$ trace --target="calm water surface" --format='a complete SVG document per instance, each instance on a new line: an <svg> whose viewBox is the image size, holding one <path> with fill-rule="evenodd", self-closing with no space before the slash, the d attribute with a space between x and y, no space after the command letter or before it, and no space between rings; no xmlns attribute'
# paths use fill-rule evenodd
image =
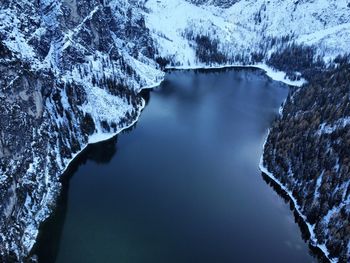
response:
<svg viewBox="0 0 350 263"><path fill-rule="evenodd" d="M260 70L239 70L201 71L178 71L169 73L166 80L159 88L144 94L148 103L139 121L134 129L111 140L91 147L75 162L66 178L64 190L55 214L42 229L37 249L40 262L73 263L119 262L124 263L178 263L275 262L292 263L315 262L302 238L300 230L289 207L262 178L258 165L266 132L288 92L288 87L267 78Z"/></svg>

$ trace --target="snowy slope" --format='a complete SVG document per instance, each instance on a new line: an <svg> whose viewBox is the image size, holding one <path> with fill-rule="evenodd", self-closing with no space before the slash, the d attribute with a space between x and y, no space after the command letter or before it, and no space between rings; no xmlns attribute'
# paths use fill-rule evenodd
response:
<svg viewBox="0 0 350 263"><path fill-rule="evenodd" d="M213 39L218 39L220 50L229 56L233 57L237 54L248 54L261 50L267 37L280 38L287 35L293 36L294 41L310 45L316 45L320 53L325 57L330 58L349 51L350 37L350 29L349 25L350 19L350 11L349 2L345 0L333 1L289 1L273 0L269 1L261 0L256 1L248 0L239 1L228 8L221 8L216 5L206 4L196 5L184 0L149 0L146 4L148 11L145 15L147 26L151 30L153 38L157 42L161 55L165 57L174 57L174 63L187 66L198 64L194 50L194 44L186 39L186 32L191 31L198 35L206 35ZM338 41L341 36L342 41Z"/></svg>
<svg viewBox="0 0 350 263"><path fill-rule="evenodd" d="M147 30L144 26L141 14L142 4L120 0L102 1L69 1L47 0L42 1L4 0L0 5L0 97L0 262L25 262L37 238L39 226L51 214L61 187L61 176L73 158L89 144L109 138L135 122L144 106L144 101L136 94L142 87L153 86L163 79L164 73L160 71L154 59L155 51Z"/></svg>

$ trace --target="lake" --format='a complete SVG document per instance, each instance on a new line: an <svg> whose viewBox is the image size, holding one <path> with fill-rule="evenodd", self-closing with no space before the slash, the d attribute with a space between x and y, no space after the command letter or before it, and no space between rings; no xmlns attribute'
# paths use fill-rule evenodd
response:
<svg viewBox="0 0 350 263"><path fill-rule="evenodd" d="M262 71L253 69L224 69L220 70L173 71L168 73L165 80L159 88L142 92L147 104L137 124L131 129L106 142L90 146L73 164L64 179L64 188L55 213L41 229L38 245L35 250L39 257L39 262L72 263L120 262L125 263L173 263L280 262L289 263L316 262L302 236L301 231L288 204L265 182L258 167L267 131L288 93L288 87L267 77Z"/></svg>

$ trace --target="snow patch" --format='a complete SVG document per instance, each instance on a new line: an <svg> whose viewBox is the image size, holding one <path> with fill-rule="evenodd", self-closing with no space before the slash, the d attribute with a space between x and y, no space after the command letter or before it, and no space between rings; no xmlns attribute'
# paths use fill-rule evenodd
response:
<svg viewBox="0 0 350 263"><path fill-rule="evenodd" d="M348 125L350 125L350 117L346 117L338 120L332 124L322 123L316 133L316 135L320 136L323 134L331 134L337 130L338 129L346 127Z"/></svg>

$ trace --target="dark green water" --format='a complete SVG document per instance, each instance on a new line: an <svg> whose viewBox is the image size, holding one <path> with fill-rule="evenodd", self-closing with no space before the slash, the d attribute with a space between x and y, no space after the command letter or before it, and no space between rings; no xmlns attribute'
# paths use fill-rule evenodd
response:
<svg viewBox="0 0 350 263"><path fill-rule="evenodd" d="M288 87L267 78L261 71L245 69L241 70L197 71L178 71L169 73L165 82L156 90L143 92L148 102L136 127L112 140L89 147L74 164L65 179L65 186L56 213L42 229L36 251L41 262L71 263L122 262L172 263L237 262L278 262L291 263L316 262L302 238L302 234L288 205L263 179L258 167L266 132L288 92Z"/></svg>

